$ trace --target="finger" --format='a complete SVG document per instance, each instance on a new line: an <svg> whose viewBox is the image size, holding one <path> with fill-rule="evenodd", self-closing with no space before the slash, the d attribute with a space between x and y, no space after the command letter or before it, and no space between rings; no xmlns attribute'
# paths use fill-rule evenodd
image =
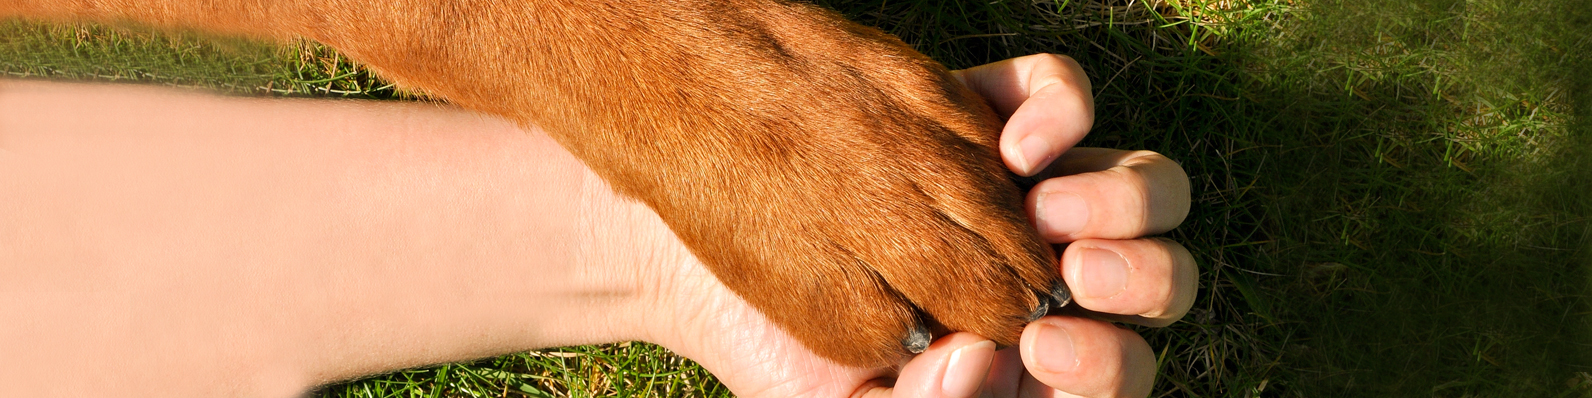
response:
<svg viewBox="0 0 1592 398"><path fill-rule="evenodd" d="M1022 397L1067 397L1076 396L1100 398L1131 397L1136 398L1147 396L1153 386L1156 369L1155 358L1147 343L1135 333L1098 320L1060 316L1049 316L1032 323L1025 329L1020 348L1024 363L1033 379L1022 385Z"/></svg>
<svg viewBox="0 0 1592 398"><path fill-rule="evenodd" d="M1038 89L1054 84L1064 84L1079 87L1087 99L1092 111L1092 98L1089 81L1081 66L1068 56L1041 53L1009 59L952 72L965 86L985 98L1000 116L1010 118Z"/></svg>
<svg viewBox="0 0 1592 398"><path fill-rule="evenodd" d="M1028 194L1026 208L1041 236L1052 243L1063 243L1088 238L1113 239L1130 239L1169 231L1181 223L1187 216L1190 204L1189 182L1186 174L1178 164L1154 152L1106 150L1091 148L1076 148L1053 169L1084 170L1085 172L1042 180ZM1075 158L1070 156L1072 152L1085 152Z"/></svg>
<svg viewBox="0 0 1592 398"><path fill-rule="evenodd" d="M1167 239L1154 238L1134 240L1083 240L1071 243L1062 254L1061 271L1065 282L1070 287L1077 305L1109 320L1155 327L1166 326L1182 318L1193 304L1197 291L1197 267L1191 255L1182 245Z"/></svg>
<svg viewBox="0 0 1592 398"><path fill-rule="evenodd" d="M936 340L927 350L911 359L903 366L892 387L887 387L880 383L871 384L865 393L858 395L882 397L886 396L936 398L964 398L976 396L988 373L996 351L994 342L970 333L955 333Z"/></svg>
<svg viewBox="0 0 1592 398"><path fill-rule="evenodd" d="M1119 166L1137 157L1145 156L1147 151L1139 151L1091 147L1076 147L1061 155L1044 170L1031 177L1040 180L1057 177L1106 170L1113 167Z"/></svg>
<svg viewBox="0 0 1592 398"><path fill-rule="evenodd" d="M1028 376L1026 368L1021 357L1021 348L1015 346L997 351L993 362L984 383L981 396L990 397L1014 397L1018 395L1020 386Z"/></svg>
<svg viewBox="0 0 1592 398"><path fill-rule="evenodd" d="M1094 111L1090 82L1078 63L1065 55L1035 54L971 68L954 74L967 86L987 99L996 112L1007 119L1000 141L1002 157L1013 172L1026 176L1035 174L1057 156L1080 141L1092 127Z"/></svg>

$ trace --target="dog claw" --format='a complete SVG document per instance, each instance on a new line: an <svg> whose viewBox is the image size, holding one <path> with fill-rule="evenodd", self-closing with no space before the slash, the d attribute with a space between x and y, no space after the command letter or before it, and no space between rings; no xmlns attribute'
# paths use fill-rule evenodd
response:
<svg viewBox="0 0 1592 398"><path fill-rule="evenodd" d="M1064 308L1072 302L1072 295L1065 283L1058 282L1055 287L1051 290L1050 294L1053 308Z"/></svg>
<svg viewBox="0 0 1592 398"><path fill-rule="evenodd" d="M1027 322L1032 322L1048 314L1052 306L1052 298L1042 294L1036 294L1038 300L1038 304L1034 310L1026 319Z"/></svg>
<svg viewBox="0 0 1592 398"><path fill-rule="evenodd" d="M921 353L927 349L932 340L932 335L928 329L921 324L916 324L909 330L902 342L903 347L913 354Z"/></svg>

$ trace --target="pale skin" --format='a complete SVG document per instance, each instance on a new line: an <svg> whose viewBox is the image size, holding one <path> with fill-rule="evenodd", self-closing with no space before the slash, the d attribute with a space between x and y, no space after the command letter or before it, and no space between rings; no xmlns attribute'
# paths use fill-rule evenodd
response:
<svg viewBox="0 0 1592 398"><path fill-rule="evenodd" d="M0 396L292 396L318 384L399 368L554 346L632 340L655 342L701 363L740 396L1032 396L1141 397L1149 394L1155 371L1153 352L1139 336L1109 321L1161 327L1182 317L1194 300L1196 266L1178 243L1147 237L1176 227L1188 212L1188 178L1173 161L1151 152L1072 148L1092 126L1093 104L1082 70L1068 58L1039 54L957 72L958 76L1010 118L1002 135L1002 155L1014 172L1043 179L1028 196L1029 214L1048 241L1068 244L1057 267L1084 311L1045 317L1027 326L1020 346L998 352L991 342L966 332L941 337L925 352L894 368L864 369L833 365L806 350L716 281L647 207L614 195L605 184L544 134L487 116L438 105L339 101L240 99L159 89L0 81L0 320Z"/></svg>

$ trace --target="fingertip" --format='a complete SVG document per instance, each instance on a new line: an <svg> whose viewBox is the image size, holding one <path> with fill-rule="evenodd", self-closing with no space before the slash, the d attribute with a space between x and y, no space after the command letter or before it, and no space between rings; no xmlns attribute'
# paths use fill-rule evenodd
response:
<svg viewBox="0 0 1592 398"><path fill-rule="evenodd" d="M1076 60L1066 55L1046 53L1040 53L1015 59L1019 68L1026 69L1029 80L1023 85L1028 87L1031 94L1035 95L1046 86L1061 84L1072 86L1080 97L1084 100L1083 105L1092 113L1094 106L1091 81L1082 67Z"/></svg>
<svg viewBox="0 0 1592 398"><path fill-rule="evenodd" d="M1026 345L1031 353L1028 357L1032 365L1030 369L1036 372L1053 375L1071 373L1076 370L1079 364L1076 341L1072 336L1071 331L1056 322L1036 322L1029 332L1025 334L1025 342L1032 342Z"/></svg>
<svg viewBox="0 0 1592 398"><path fill-rule="evenodd" d="M1134 332L1097 320L1050 315L1032 324L1025 331L1021 346L1022 360L1034 379L1052 389L1072 395L1094 397L1145 397L1153 386L1155 367L1154 357L1146 342Z"/></svg>
<svg viewBox="0 0 1592 398"><path fill-rule="evenodd" d="M1106 248L1090 247L1083 247L1075 251L1077 260L1080 266L1070 267L1072 281L1079 284L1082 299L1107 300L1120 295L1127 289L1130 275L1133 271L1131 266L1121 254Z"/></svg>
<svg viewBox="0 0 1592 398"><path fill-rule="evenodd" d="M934 341L924 352L910 359L903 367L892 389L892 394L897 396L958 398L975 396L982 385L991 366L996 350L994 342L971 333L960 332L951 334Z"/></svg>
<svg viewBox="0 0 1592 398"><path fill-rule="evenodd" d="M1131 239L1165 232L1174 229L1186 219L1190 206L1187 176L1175 162L1149 151L1132 152L1091 148L1074 148L1041 175L1054 177L1043 178L1029 190L1026 204L1042 236L1054 243L1090 238L1109 239ZM1062 210L1087 208L1092 217L1082 226L1067 224L1071 228L1057 228L1057 222L1078 219L1068 217ZM1079 196L1087 206L1054 206L1044 200L1063 197L1055 193L1069 193Z"/></svg>
<svg viewBox="0 0 1592 398"><path fill-rule="evenodd" d="M1125 345L1123 372L1121 386L1118 392L1118 396L1140 398L1149 396L1153 391L1156 376L1158 372L1158 362L1154 352L1145 340L1141 336L1126 329L1118 329L1119 333L1125 336L1130 343Z"/></svg>
<svg viewBox="0 0 1592 398"><path fill-rule="evenodd" d="M1086 93L1077 92L1078 87L1060 83L1056 83L1039 89L1013 112L1002 132L1002 148L1009 168L1015 173L1025 176L1032 176L1043 170L1056 158L1079 142L1092 128L1093 112Z"/></svg>
<svg viewBox="0 0 1592 398"><path fill-rule="evenodd" d="M1010 165L1013 171L1023 176L1032 176L1045 168L1059 153L1045 134L1031 134L1019 140L1014 154L1014 158Z"/></svg>
<svg viewBox="0 0 1592 398"><path fill-rule="evenodd" d="M1030 217L1041 236L1051 242L1063 242L1070 241L1072 237L1085 229L1091 220L1091 208L1087 200L1075 193L1063 190L1040 189L1036 187L1030 195Z"/></svg>
<svg viewBox="0 0 1592 398"><path fill-rule="evenodd" d="M975 396L986 377L994 358L996 347L993 341L987 340L982 340L960 348L952 352L947 360L941 384L941 393L946 397L958 398Z"/></svg>
<svg viewBox="0 0 1592 398"><path fill-rule="evenodd" d="M1127 240L1087 239L1072 242L1062 254L1061 273L1067 284L1075 289L1078 304L1106 319L1152 327L1162 327L1180 320L1192 306L1198 291L1198 269L1190 254L1177 242L1161 238Z"/></svg>

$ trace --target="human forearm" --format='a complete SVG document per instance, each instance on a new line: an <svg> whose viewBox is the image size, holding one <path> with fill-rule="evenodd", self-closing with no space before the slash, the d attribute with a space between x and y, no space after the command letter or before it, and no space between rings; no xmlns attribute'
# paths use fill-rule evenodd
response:
<svg viewBox="0 0 1592 398"><path fill-rule="evenodd" d="M1054 254L1023 218L1020 197L996 151L1000 121L980 97L956 82L943 67L894 37L809 3L783 0L690 0L663 2L543 0L524 1L378 0L24 0L0 13L105 21L124 21L276 37L303 36L330 46L401 86L414 87L456 105L542 128L619 192L647 204L720 280L809 346L833 360L856 366L889 366L926 343L932 329L971 331L1008 345L1017 342L1023 325L1055 301L1066 302L1068 293L1052 270ZM834 326L811 323L821 316L832 320Z"/></svg>
<svg viewBox="0 0 1592 398"><path fill-rule="evenodd" d="M36 369L106 372L135 388L174 374L223 380L246 374L277 378L255 382L278 387L322 382L370 372L545 346L636 338L632 325L618 323L639 291L632 278L605 273L617 263L640 260L604 250L618 236L596 227L617 203L600 182L549 139L498 119L426 105L231 99L134 89L7 83L0 91L0 279L0 317L18 321L0 329L0 355L16 362L35 361Z"/></svg>

